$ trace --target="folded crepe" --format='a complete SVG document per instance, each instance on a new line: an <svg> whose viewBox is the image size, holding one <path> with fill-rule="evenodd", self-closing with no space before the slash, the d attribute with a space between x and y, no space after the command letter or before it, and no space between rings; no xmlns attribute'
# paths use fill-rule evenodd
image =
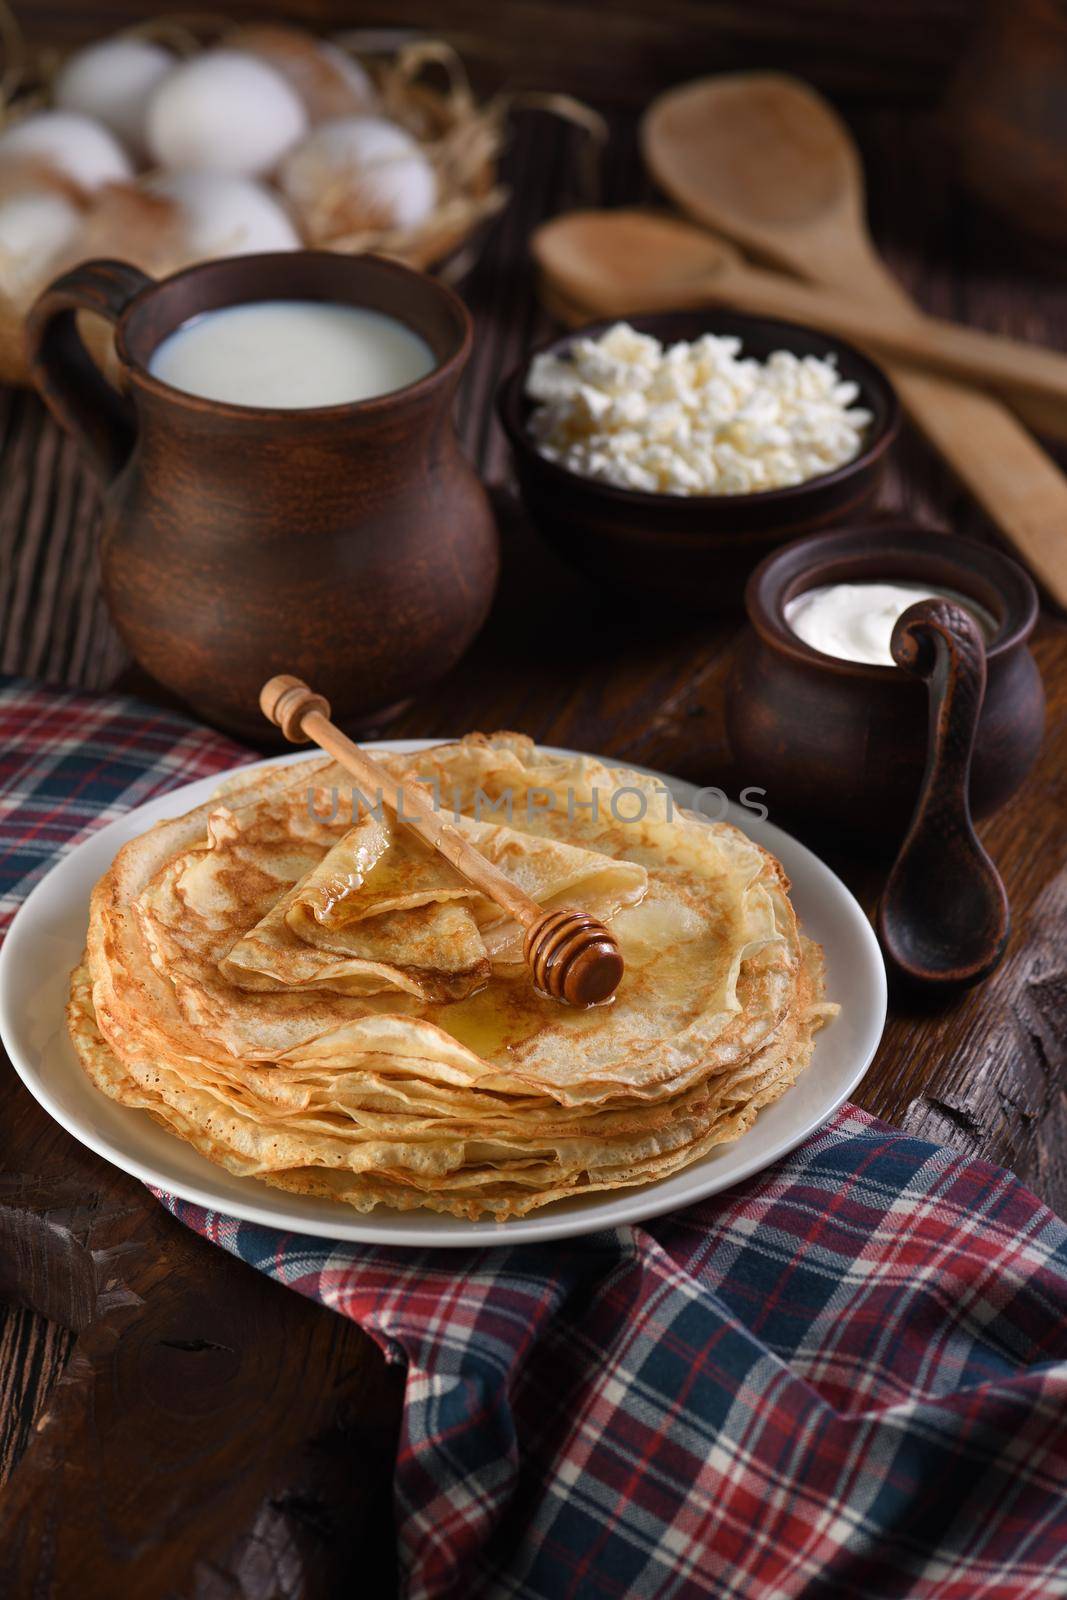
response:
<svg viewBox="0 0 1067 1600"><path fill-rule="evenodd" d="M409 830L389 819L366 814L229 952L219 965L224 976L240 988L293 990L308 986L369 994L395 987L428 1000L459 999L485 986L492 972L523 967L523 929ZM516 830L458 816L456 825L504 875L547 909L571 904L605 921L645 896L648 879L644 867ZM228 878L227 856L215 848L202 869Z"/></svg>
<svg viewBox="0 0 1067 1600"><path fill-rule="evenodd" d="M520 736L501 735L386 759L395 776L433 781L476 845L540 902L580 904L611 923L627 965L613 1003L578 1013L534 992L521 959L521 930L405 830L335 800L348 781L331 762L315 761L233 777L211 803L128 844L93 893L86 960L72 982L69 1030L87 1074L108 1095L146 1112L229 1170L368 1210L379 1205L508 1218L563 1198L662 1178L739 1134L808 1064L816 1030L835 1009L824 1000L820 951L802 936L779 864L734 828L686 816L654 779L585 758L549 757Z"/></svg>

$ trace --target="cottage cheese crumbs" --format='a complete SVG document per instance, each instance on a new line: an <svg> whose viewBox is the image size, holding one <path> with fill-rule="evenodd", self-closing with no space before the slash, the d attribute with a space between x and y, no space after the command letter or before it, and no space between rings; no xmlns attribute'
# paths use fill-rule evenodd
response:
<svg viewBox="0 0 1067 1600"><path fill-rule="evenodd" d="M740 494L793 486L843 465L859 454L873 414L857 405L858 385L841 380L834 360L774 351L765 362L742 356L738 337L709 335L665 348L658 340L620 322L597 339L576 339L565 357L546 352L533 359L526 385L526 396L539 403L530 416L529 428L541 454L576 473L627 489L687 496Z"/></svg>

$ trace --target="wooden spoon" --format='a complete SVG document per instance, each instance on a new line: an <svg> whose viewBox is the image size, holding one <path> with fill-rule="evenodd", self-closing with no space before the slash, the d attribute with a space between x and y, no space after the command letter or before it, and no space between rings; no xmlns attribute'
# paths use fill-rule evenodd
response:
<svg viewBox="0 0 1067 1600"><path fill-rule="evenodd" d="M260 694L260 709L292 743L315 741L357 779L366 798L379 797L398 820L444 857L466 879L525 928L524 955L539 989L552 998L579 1007L602 1003L616 991L625 967L616 939L603 924L585 912L565 907L546 911L486 859L440 814L426 788L414 783L401 784L329 720L330 704L299 678L283 674L267 681Z"/></svg>
<svg viewBox="0 0 1067 1600"><path fill-rule="evenodd" d="M537 273L536 286L538 297L547 313L566 328L577 328L596 319L600 314L594 309L569 298L550 280L543 274Z"/></svg>
<svg viewBox="0 0 1067 1600"><path fill-rule="evenodd" d="M990 974L1004 954L1010 927L1010 912L1004 888L995 867L974 833L969 806L969 783L972 749L986 682L985 649L981 631L967 609L946 600L926 600L907 609L895 624L890 648L898 665L928 682L930 709L927 767L913 820L889 877L878 910L878 931L885 952L898 973L913 984L946 988L971 984Z"/></svg>
<svg viewBox="0 0 1067 1600"><path fill-rule="evenodd" d="M987 387L1045 400L1051 412L1058 408L1057 437L1067 437L1067 357L1050 350L931 317L911 317L896 309L847 300L839 294L749 265L726 240L672 216L643 210L589 210L569 212L542 225L532 236L531 249L544 277L571 301L585 304L597 316L619 316L634 312L672 310L703 303L728 304L739 310L796 320L845 337L878 356L889 357Z"/></svg>
<svg viewBox="0 0 1067 1600"><path fill-rule="evenodd" d="M850 298L916 318L919 314L872 247L865 225L863 171L850 133L827 102L801 81L777 74L739 74L701 80L662 95L647 111L641 127L644 156L656 179L681 207L703 224L800 276L846 291ZM1061 606L1067 603L1067 481L1018 421L994 398L906 368L890 368L894 382L909 413Z"/></svg>

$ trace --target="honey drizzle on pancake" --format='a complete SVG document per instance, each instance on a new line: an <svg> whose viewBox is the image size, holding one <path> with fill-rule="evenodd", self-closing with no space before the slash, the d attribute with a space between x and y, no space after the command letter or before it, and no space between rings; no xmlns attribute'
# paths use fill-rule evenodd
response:
<svg viewBox="0 0 1067 1600"><path fill-rule="evenodd" d="M565 1028L568 1033L578 1034L592 1025L592 1018L602 1012L603 1006L591 1007L584 1011L570 1009L562 1016L558 1002L534 989L524 971L513 978L496 977L475 994L455 1003L421 1009L421 1015L441 1028L483 1060L498 1061L527 1041L549 1028Z"/></svg>

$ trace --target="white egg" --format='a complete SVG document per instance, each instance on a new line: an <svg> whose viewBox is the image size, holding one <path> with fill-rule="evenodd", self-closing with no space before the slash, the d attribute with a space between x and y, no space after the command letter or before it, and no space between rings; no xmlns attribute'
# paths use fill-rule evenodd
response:
<svg viewBox="0 0 1067 1600"><path fill-rule="evenodd" d="M182 258L191 261L230 255L300 249L300 236L281 203L261 182L231 174L187 171L157 174L143 180L140 186L144 193L173 202L178 208Z"/></svg>
<svg viewBox="0 0 1067 1600"><path fill-rule="evenodd" d="M200 54L174 68L157 87L150 100L147 119L148 146L156 160L165 168L206 170L252 176L268 173L305 132L309 121L303 103L281 72L254 56L238 50L214 49Z"/></svg>
<svg viewBox="0 0 1067 1600"><path fill-rule="evenodd" d="M282 24L264 23L244 26L227 36L225 45L246 51L268 62L284 75L304 103L312 122L374 110L378 100L377 92L369 75L359 63L335 45L300 28Z"/></svg>
<svg viewBox="0 0 1067 1600"><path fill-rule="evenodd" d="M381 117L351 117L324 122L290 153L279 170L278 181L312 240L319 241L365 231L415 229L433 212L437 198L437 178L432 164L416 140L405 129Z"/></svg>
<svg viewBox="0 0 1067 1600"><path fill-rule="evenodd" d="M145 123L148 101L154 89L175 64L174 54L158 43L145 39L129 37L111 39L84 48L70 57L57 74L53 87L53 97L58 107L94 117L107 126L130 148L139 153L145 149Z"/></svg>
<svg viewBox="0 0 1067 1600"><path fill-rule="evenodd" d="M107 183L128 180L133 174L133 166L128 156L109 129L96 120L79 113L60 110L35 112L5 128L0 133L0 162L36 162L59 173L89 193Z"/></svg>
<svg viewBox="0 0 1067 1600"><path fill-rule="evenodd" d="M71 201L57 192L22 193L0 202L0 286L7 295L18 301L28 298L45 285L51 275L52 265L72 247L82 225L82 213Z"/></svg>

